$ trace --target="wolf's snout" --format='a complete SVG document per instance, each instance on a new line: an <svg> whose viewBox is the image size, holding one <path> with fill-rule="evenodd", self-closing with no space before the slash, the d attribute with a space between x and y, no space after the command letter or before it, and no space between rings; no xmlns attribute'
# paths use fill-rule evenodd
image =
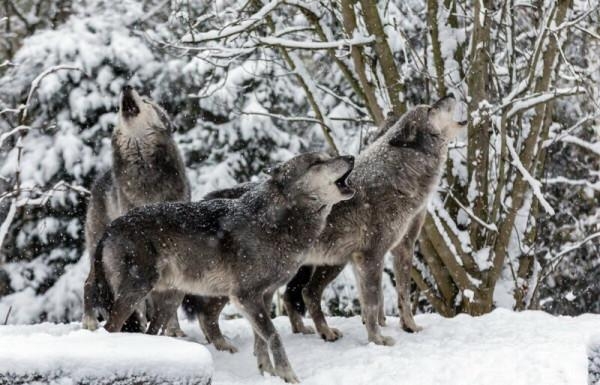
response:
<svg viewBox="0 0 600 385"><path fill-rule="evenodd" d="M120 114L125 118L130 118L134 117L138 115L140 111L139 107L136 102L135 91L130 85L125 85L122 90L121 97Z"/></svg>

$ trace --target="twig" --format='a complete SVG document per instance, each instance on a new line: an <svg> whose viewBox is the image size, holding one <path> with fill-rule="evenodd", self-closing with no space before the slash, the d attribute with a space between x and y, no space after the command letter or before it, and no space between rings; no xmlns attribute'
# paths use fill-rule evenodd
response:
<svg viewBox="0 0 600 385"><path fill-rule="evenodd" d="M12 310L12 306L9 307L9 308L3 324L4 325L6 326L8 324L8 320Z"/></svg>

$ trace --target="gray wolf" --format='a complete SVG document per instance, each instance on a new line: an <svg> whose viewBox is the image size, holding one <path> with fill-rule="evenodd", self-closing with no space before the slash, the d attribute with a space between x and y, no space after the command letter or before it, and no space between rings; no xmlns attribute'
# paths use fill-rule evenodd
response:
<svg viewBox="0 0 600 385"><path fill-rule="evenodd" d="M163 306L160 311L168 316L181 301L184 292L206 296L229 297L251 324L255 333L255 352L259 369L277 375L289 382L298 382L288 360L280 338L269 317L269 311L274 291L289 280L303 263L312 244L318 239L333 205L340 201L350 199L354 192L345 182L353 167L354 157L348 156L330 158L322 153L307 153L295 157L271 171L271 177L237 199L217 199L188 203L162 203L135 208L112 222L99 242L93 260L96 270L96 286L107 288L112 299L105 329L111 332L119 331L139 301L152 291L164 294L173 309ZM164 322L159 315L151 324ZM273 364L269 356L269 350L273 356Z"/></svg>
<svg viewBox="0 0 600 385"><path fill-rule="evenodd" d="M112 135L112 168L103 173L95 182L91 190L91 196L86 216L85 229L86 249L91 258L101 236L112 221L132 209L147 204L168 201L190 201L190 189L181 155L171 135L173 129L172 124L165 111L153 101L139 95L131 86L125 86L122 90L118 115L118 123ZM93 330L99 326L94 312L96 308L103 309L101 293L95 286L95 268L91 263L90 272L84 287L84 312L82 327ZM128 330L144 329L144 315L137 313ZM175 314L169 333L176 333L179 328Z"/></svg>
<svg viewBox="0 0 600 385"><path fill-rule="evenodd" d="M324 288L340 273L347 262L352 263L358 283L363 320L367 330L368 340L377 344L392 345L394 340L381 334L379 326L384 323L381 288L384 257L387 252L394 249L394 264L402 326L405 330L416 331L420 329L415 323L410 308L409 295L410 271L415 243L423 223L429 198L438 184L447 154L447 143L466 127L466 122L454 122L453 115L455 101L453 95L438 101L431 106L423 105L416 107L398 119L388 122L386 127L378 132L377 139L357 157L356 166L349 180L356 192L353 198L334 206L321 235L308 254L306 263L318 266L302 291L302 296L319 334L327 341L334 341L342 335L340 331L328 326L321 308L321 299ZM294 331L310 334L313 330L303 324L301 314L286 292L284 303ZM243 193L252 186L246 185L221 192L216 192L212 195ZM218 326L216 318L205 322ZM197 308L188 311L201 313L203 309Z"/></svg>

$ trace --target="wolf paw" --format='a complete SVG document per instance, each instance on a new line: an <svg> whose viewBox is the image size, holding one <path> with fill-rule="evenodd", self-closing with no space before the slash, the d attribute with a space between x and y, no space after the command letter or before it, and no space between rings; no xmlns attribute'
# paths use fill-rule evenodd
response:
<svg viewBox="0 0 600 385"><path fill-rule="evenodd" d="M370 338L370 342L372 342L378 345L387 346L392 346L396 343L395 342L394 338L387 336L379 335L372 338Z"/></svg>
<svg viewBox="0 0 600 385"><path fill-rule="evenodd" d="M85 314L82 320L82 328L87 330L94 331L98 329L99 325L99 324L96 318L92 316L86 315Z"/></svg>
<svg viewBox="0 0 600 385"><path fill-rule="evenodd" d="M297 334L298 333L305 334L303 335L311 334L315 334L315 331L313 327L304 325L299 325L298 327L294 328L293 333Z"/></svg>
<svg viewBox="0 0 600 385"><path fill-rule="evenodd" d="M257 360L258 368L261 375L263 375L266 373L271 374L269 375L277 376L277 373L276 373L268 356L264 357L258 357Z"/></svg>
<svg viewBox="0 0 600 385"><path fill-rule="evenodd" d="M323 329L319 332L319 333L322 339L326 340L324 341L332 342L337 340L343 336L342 332L340 330L333 328L328 328L330 327Z"/></svg>
<svg viewBox="0 0 600 385"><path fill-rule="evenodd" d="M419 326L413 320L411 321L401 321L401 328L405 331L409 333L415 333L419 332L423 330L423 327Z"/></svg>
<svg viewBox="0 0 600 385"><path fill-rule="evenodd" d="M386 317L384 316L379 316L378 321L379 326L383 327L386 326Z"/></svg>
<svg viewBox="0 0 600 385"><path fill-rule="evenodd" d="M403 330L408 333L417 333L423 330L423 327L416 324L409 325L405 324L403 325L401 325Z"/></svg>
<svg viewBox="0 0 600 385"><path fill-rule="evenodd" d="M283 379L286 383L295 383L295 384L300 382L294 372L290 369L286 370L281 370L278 376Z"/></svg>
<svg viewBox="0 0 600 385"><path fill-rule="evenodd" d="M238 348L223 338L222 339L218 339L214 341L213 340L213 344L217 350L222 351L227 351L233 354L238 352ZM260 363L259 365L259 370L260 368ZM269 360L269 364L270 366L270 362Z"/></svg>
<svg viewBox="0 0 600 385"><path fill-rule="evenodd" d="M186 334L179 328L173 329L168 327L164 334L167 336L172 337L186 337Z"/></svg>

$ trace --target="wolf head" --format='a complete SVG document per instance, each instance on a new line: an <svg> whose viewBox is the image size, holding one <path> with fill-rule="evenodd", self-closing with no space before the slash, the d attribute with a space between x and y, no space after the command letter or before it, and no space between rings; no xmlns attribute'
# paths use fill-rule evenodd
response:
<svg viewBox="0 0 600 385"><path fill-rule="evenodd" d="M124 86L120 96L119 121L117 128L121 134L129 136L144 136L151 132L158 132L170 133L172 130L172 126L167 114L163 109L150 99L139 95L130 85Z"/></svg>
<svg viewBox="0 0 600 385"><path fill-rule="evenodd" d="M299 155L274 168L270 172L272 183L276 184L282 193L296 203L320 206L326 205L330 206L341 201L353 198L354 192L347 184L347 179L354 166L354 156L346 156L330 157L326 154L313 152Z"/></svg>
<svg viewBox="0 0 600 385"><path fill-rule="evenodd" d="M430 105L421 105L416 107L405 114L391 127L386 136L390 145L398 147L407 147L429 149L439 148L440 145L446 144L466 128L466 122L457 122L453 119L455 104L455 97L451 94Z"/></svg>

